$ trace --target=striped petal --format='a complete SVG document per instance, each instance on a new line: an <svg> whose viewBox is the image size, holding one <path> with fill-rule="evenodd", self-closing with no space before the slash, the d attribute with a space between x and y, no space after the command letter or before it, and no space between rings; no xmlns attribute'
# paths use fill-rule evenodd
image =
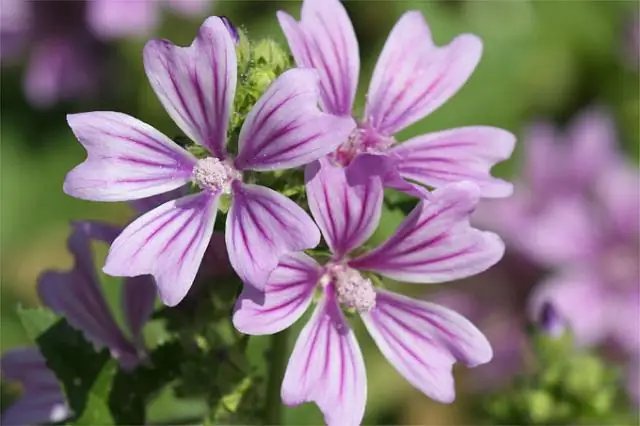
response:
<svg viewBox="0 0 640 426"><path fill-rule="evenodd" d="M153 312L157 293L155 282L149 275L142 275L144 276L130 277L125 280L123 285L121 298L124 316L134 341L141 350L144 346L142 331L144 325L149 319Z"/></svg>
<svg viewBox="0 0 640 426"><path fill-rule="evenodd" d="M349 262L352 268L374 271L400 281L419 283L437 283L467 277L488 269L500 259L504 252L504 244L497 235L472 228L469 223L469 218L479 199L479 188L472 183L464 182L447 186L434 192L431 199L421 201L407 217L393 235L384 243L368 253Z"/></svg>
<svg viewBox="0 0 640 426"><path fill-rule="evenodd" d="M65 178L64 191L73 197L96 201L124 201L144 198L170 191L188 183L191 179L192 169L198 160L151 126L125 114L113 112L90 112L68 115L67 120L76 137L85 148L88 154L86 161L74 168Z"/></svg>
<svg viewBox="0 0 640 426"><path fill-rule="evenodd" d="M83 332L86 338L99 347L108 347L113 357L119 360L123 367L129 369L135 367L139 361L137 350L127 338L117 324L108 306L98 280L93 262L93 252L91 248L89 236L84 231L85 226L81 224L76 226L68 241L68 246L74 258L74 268L67 272L47 271L40 278L38 282L38 293L43 303L56 313L65 317L71 326Z"/></svg>
<svg viewBox="0 0 640 426"><path fill-rule="evenodd" d="M28 425L54 423L62 422L72 415L56 376L47 368L45 359L36 348L17 348L5 352L0 360L0 368L5 379L18 381L22 385L23 391L19 399L3 411L0 420L1 425Z"/></svg>
<svg viewBox="0 0 640 426"><path fill-rule="evenodd" d="M375 67L368 93L364 118L381 133L391 135L418 121L443 104L461 88L474 70L481 56L482 46L481 40L470 34L459 35L446 47L438 47L433 44L429 28L421 13L417 11L404 13L391 32Z"/></svg>
<svg viewBox="0 0 640 426"><path fill-rule="evenodd" d="M397 146L389 151L391 155L397 156L400 175L406 179L410 179L432 187L437 187L465 180L476 183L480 188L482 197L507 197L513 192L513 184L491 176L490 170L493 165L510 157L515 146L515 138L510 132L497 128L485 126L476 126L453 129L419 136Z"/></svg>
<svg viewBox="0 0 640 426"><path fill-rule="evenodd" d="M296 22L291 16L283 12L278 12L277 16L298 67L315 69L320 73L321 97L321 105L324 111L341 116L350 116L357 87L360 63L359 58L359 48L353 27L344 7L339 0L304 0L302 8L300 22Z"/></svg>
<svg viewBox="0 0 640 426"><path fill-rule="evenodd" d="M292 253L283 257L277 267L271 274L263 292L259 292L253 286L245 286L235 305L233 320L235 327L243 333L251 335L273 334L281 331L292 325L308 308L321 273L319 265L310 257L302 253Z"/></svg>
<svg viewBox="0 0 640 426"><path fill-rule="evenodd" d="M452 372L452 365L458 360L471 367L489 362L492 357L492 349L486 337L466 319L453 311L437 305L417 300L382 290L378 290L375 309L361 315L366 328L383 354L404 378L426 395L440 402L452 402L455 398L454 382Z"/></svg>
<svg viewBox="0 0 640 426"><path fill-rule="evenodd" d="M326 424L330 426L351 426L360 424L364 414L367 390L366 375L362 354L353 332L346 321L333 295L329 290L318 305L312 317L299 335L287 367L282 387L282 401L290 407L306 402L315 402L323 413Z"/></svg>
<svg viewBox="0 0 640 426"><path fill-rule="evenodd" d="M282 195L268 188L255 185L246 185L236 181L232 185L232 204L227 216L225 237L230 261L236 272L245 283L253 286L262 291L270 274L277 266L282 255L315 247L320 242L320 232L308 214L294 202Z"/></svg>
<svg viewBox="0 0 640 426"><path fill-rule="evenodd" d="M268 89L248 114L239 136L239 154L235 162L236 168L262 171L287 169L304 165L324 156L336 149L348 136L355 127L355 122L350 118L343 118L320 112L317 106L318 100L318 77L316 71L305 69L292 69L282 74Z"/></svg>
<svg viewBox="0 0 640 426"><path fill-rule="evenodd" d="M325 239L335 258L340 258L361 245L369 238L378 226L382 207L383 191L380 179L364 179L356 184L349 183L345 173L345 169L339 166L334 166L329 160L323 159L308 166L305 171L307 194L310 209Z"/></svg>
<svg viewBox="0 0 640 426"><path fill-rule="evenodd" d="M130 277L149 274L155 278L162 301L169 306L175 306L182 300L192 285L212 234L216 216L219 195L203 192L168 202L143 215L127 226L117 239L112 244L103 271L109 275Z"/></svg>
<svg viewBox="0 0 640 426"><path fill-rule="evenodd" d="M223 21L214 16L207 19L201 27L196 38L189 47L178 47L165 40L153 40L148 42L143 52L145 70L151 85L168 113L185 134L194 141L209 149L216 157L224 158L227 128L235 92L237 76L237 63L234 43Z"/></svg>

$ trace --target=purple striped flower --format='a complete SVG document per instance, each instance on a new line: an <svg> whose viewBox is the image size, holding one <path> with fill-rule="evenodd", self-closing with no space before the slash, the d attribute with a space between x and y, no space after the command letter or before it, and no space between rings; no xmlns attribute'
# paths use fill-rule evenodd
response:
<svg viewBox="0 0 640 426"><path fill-rule="evenodd" d="M450 402L455 398L451 366L457 361L473 366L489 362L493 352L485 337L466 319L454 312L438 305L411 299L376 286L378 274L394 280L416 283L438 283L472 275L486 269L498 261L503 253L503 244L496 235L470 228L468 220L479 198L479 190L475 184L465 182L448 185L435 191L430 200L422 200L388 240L370 251L352 255L372 234L379 222L383 193L381 181L371 179L357 185L347 186L345 170L326 158L306 168L307 192L311 211L333 255L323 266L302 252L285 256L269 278L264 294L246 286L236 304L233 320L235 326L244 333L258 335L277 333L293 324L307 309L313 300L318 301L314 314L299 336L287 368L282 387L282 399L288 406L313 401L318 405L330 425L360 424L364 413L367 387L363 357L342 310L358 313L370 334L384 355L407 380L427 395L439 401ZM354 168L353 173L368 173Z"/></svg>
<svg viewBox="0 0 640 426"><path fill-rule="evenodd" d="M177 47L166 41L150 41L144 48L144 64L150 83L169 114L186 135L209 151L210 157L199 159L150 126L128 115L112 112L95 112L70 115L68 121L76 136L88 153L88 159L68 174L64 186L65 192L79 198L100 201L128 201L163 193L193 183L202 191L166 203L139 218L127 227L112 245L104 269L110 275L121 276L154 275L163 302L171 307L181 301L191 286L212 235L219 201L222 194L232 194L232 203L227 215L225 236L230 262L243 281L261 289L283 254L317 246L321 234L303 209L286 197L266 187L243 183L243 172L280 170L302 166L331 152L353 129L351 120L323 113L317 109L318 95L317 75L314 71L297 69L285 72L273 83L247 116L239 136L239 153L234 159L226 150L226 133L234 97L237 75L236 53L234 43L223 21L212 16L203 24L197 37L190 47Z"/></svg>
<svg viewBox="0 0 640 426"><path fill-rule="evenodd" d="M33 106L45 108L62 101L90 98L99 92L99 87L104 83L107 54L105 47L93 34L87 24L85 17L87 3L83 1L47 0L37 1L15 0L3 0L0 12L0 60L3 66L12 63L22 56L27 56L27 65L23 80L24 91L27 99Z"/></svg>
<svg viewBox="0 0 640 426"><path fill-rule="evenodd" d="M356 158L369 164L370 170L382 173L386 185L418 195L424 194L424 189L405 180L411 180L433 187L439 187L448 183L465 180L473 181L480 186L482 195L488 197L503 197L512 194L512 184L490 176L491 166L511 156L515 141L513 134L502 129L486 126L463 127L422 135L396 146L395 134L423 118L443 104L461 88L474 70L481 56L482 43L475 35L463 34L444 47L437 47L433 43L429 29L421 13L412 10L402 16L391 32L376 65L368 92L364 115L351 135L330 157L337 163L347 167ZM299 23L283 11L278 13L278 18L298 67L315 68L320 73L321 103L324 111L343 117L351 117L359 76L359 48L352 25L344 8L339 0L304 0Z"/></svg>
<svg viewBox="0 0 640 426"><path fill-rule="evenodd" d="M102 292L93 262L93 254L91 248L91 239L109 244L121 232L119 228L96 222L79 222L73 224L73 231L68 241L68 246L74 258L74 266L70 271L62 272L53 271L45 272L40 278L38 284L38 292L44 304L58 314L64 316L71 325L84 333L85 337L99 347L107 347L124 369L132 369L145 359L145 355L142 328L152 313L156 296L156 288L150 276L131 277L125 280L121 296L123 313L129 330L128 335L118 326Z"/></svg>
<svg viewBox="0 0 640 426"><path fill-rule="evenodd" d="M0 361L0 369L4 378L11 381L15 381L21 384L23 391L19 399L3 411L0 421L1 425L35 425L61 422L69 418L72 414L61 388L54 374L47 368L45 360L36 348L17 348L4 353Z"/></svg>
<svg viewBox="0 0 640 426"><path fill-rule="evenodd" d="M159 25L161 8L167 7L185 16L196 16L204 14L211 6L212 0L92 0L87 2L87 17L88 23L95 34L101 38L116 38L143 35L148 35Z"/></svg>

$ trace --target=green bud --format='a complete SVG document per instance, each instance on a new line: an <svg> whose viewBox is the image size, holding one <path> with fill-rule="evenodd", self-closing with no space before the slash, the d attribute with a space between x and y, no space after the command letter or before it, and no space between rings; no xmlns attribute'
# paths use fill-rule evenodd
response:
<svg viewBox="0 0 640 426"><path fill-rule="evenodd" d="M266 90L277 77L276 73L270 69L267 68L263 69L257 69L249 75L248 82L249 86L256 92L261 94L265 92Z"/></svg>
<svg viewBox="0 0 640 426"><path fill-rule="evenodd" d="M533 423L547 423L552 418L554 402L551 396L546 392L542 390L532 390L525 398L527 402L528 410L529 415Z"/></svg>
<svg viewBox="0 0 640 426"><path fill-rule="evenodd" d="M290 56L288 52L284 49L275 41L268 39L263 39L257 43L253 49L252 59L253 59L258 67L267 66L275 72L279 74L291 66Z"/></svg>

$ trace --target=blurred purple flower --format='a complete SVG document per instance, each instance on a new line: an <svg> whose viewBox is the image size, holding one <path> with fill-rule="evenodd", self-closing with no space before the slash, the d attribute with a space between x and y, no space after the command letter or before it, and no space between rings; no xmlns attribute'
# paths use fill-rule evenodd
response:
<svg viewBox="0 0 640 426"><path fill-rule="evenodd" d="M465 127L422 135L396 146L395 134L425 117L447 101L463 86L480 60L482 44L478 37L468 34L460 35L445 47L437 47L433 43L429 29L421 13L412 11L403 15L392 30L376 65L369 88L364 116L350 136L330 157L337 163L347 167L355 160L367 162L370 170L381 174L385 180L385 185L417 195L424 194L424 188L407 180L434 187L457 181L468 180L477 183L485 197L504 197L512 193L512 184L490 176L491 166L511 156L515 141L514 136L505 130L487 126ZM299 23L285 12L278 12L278 18L298 66L318 69L320 75L321 105L324 111L343 117L351 117L358 81L360 64L358 43L349 17L339 0L304 0Z"/></svg>
<svg viewBox="0 0 640 426"><path fill-rule="evenodd" d="M85 22L86 1L45 1L7 0L2 3L0 15L0 60L3 64L10 63L25 53L28 57L28 63L24 81L24 91L29 102L38 107L49 107L57 102L80 98L86 98L96 94L104 74L105 47L93 35Z"/></svg>
<svg viewBox="0 0 640 426"><path fill-rule="evenodd" d="M283 254L317 246L321 234L304 210L288 198L266 187L242 183L242 172L280 170L302 166L331 152L352 130L351 120L332 116L318 111L317 77L315 71L298 69L285 72L272 84L247 116L239 136L239 155L233 159L226 150L226 133L235 92L237 63L234 43L224 22L217 17L211 17L203 24L197 37L190 47L182 48L165 41L151 41L144 47L144 64L151 84L170 116L189 138L208 150L211 156L199 159L150 126L128 115L112 112L94 112L67 116L69 124L80 142L87 149L88 159L68 174L64 186L65 192L78 198L100 201L127 201L167 192L191 183L198 186L202 191L166 203L137 219L124 230L111 247L104 269L106 273L117 276L154 275L164 304L174 306L182 300L192 284L212 235L220 196L231 194L232 202L227 217L225 238L230 262L244 282L261 288Z"/></svg>
<svg viewBox="0 0 640 426"><path fill-rule="evenodd" d="M548 301L545 301L541 306L538 313L537 323L538 327L546 333L554 337L559 337L565 332L566 328L564 320L558 312L554 305Z"/></svg>
<svg viewBox="0 0 640 426"><path fill-rule="evenodd" d="M152 33L159 23L161 8L167 7L183 15L190 16L197 16L206 13L211 6L212 0L92 0L87 2L87 20L90 27L97 37L105 39L135 36L144 36Z"/></svg>
<svg viewBox="0 0 640 426"><path fill-rule="evenodd" d="M107 346L112 356L118 360L123 368L132 369L144 360L145 354L142 329L152 312L156 295L155 286L150 276L139 276L126 279L123 285L122 306L131 337L127 337L117 324L104 298L93 262L93 253L91 247L91 240L101 241L110 244L121 229L106 224L95 222L78 222L73 224L73 231L68 241L68 246L74 257L75 263L73 268L66 272L48 271L41 276L38 283L38 292L44 304L58 314L66 317L69 324L83 332L86 338L99 347Z"/></svg>
<svg viewBox="0 0 640 426"><path fill-rule="evenodd" d="M32 425L62 422L71 416L71 412L61 388L54 374L47 368L45 360L36 348L19 348L10 350L3 354L0 360L0 369L4 378L11 381L18 381L22 387L22 395L10 406L3 411L0 421L1 425Z"/></svg>
<svg viewBox="0 0 640 426"><path fill-rule="evenodd" d="M508 247L541 267L554 272L533 290L529 298L528 314L530 319L538 319L546 304L551 303L575 335L577 343L584 346L601 345L613 346L627 356L637 357L640 352L640 274L639 270L640 176L637 167L629 165L615 147L615 134L611 118L604 109L592 108L577 116L564 135L557 135L552 126L540 124L534 127L525 142L526 154L522 181L516 183L514 196L509 199L488 201L479 207L475 220L504 237ZM535 280L516 279L507 274L499 288L520 287L525 294ZM518 322L519 316L501 306L505 321ZM508 266L506 260L492 270L499 271ZM496 352L503 350L496 345Z"/></svg>
<svg viewBox="0 0 640 426"><path fill-rule="evenodd" d="M467 320L455 312L437 305L412 299L374 286L373 274L379 274L392 279L414 283L438 283L472 275L488 268L499 260L503 252L503 244L496 235L470 228L468 219L479 198L479 189L472 183L451 184L436 190L429 202L423 199L389 239L376 248L353 257L349 254L367 241L378 225L383 197L381 180L368 180L359 185L347 186L345 170L326 158L306 168L307 193L310 209L332 253L331 259L322 266L304 253L286 255L270 277L264 294L246 286L236 304L233 321L239 331L252 335L273 334L287 328L302 316L313 300L317 300L315 311L298 338L287 368L282 387L282 399L288 406L313 401L318 405L329 425L360 425L365 409L367 383L363 356L341 309L358 313L380 350L404 378L428 396L442 402L452 402L455 396L452 367L457 360L473 367L488 362L492 356L492 350L485 337ZM354 168L353 173L367 173Z"/></svg>

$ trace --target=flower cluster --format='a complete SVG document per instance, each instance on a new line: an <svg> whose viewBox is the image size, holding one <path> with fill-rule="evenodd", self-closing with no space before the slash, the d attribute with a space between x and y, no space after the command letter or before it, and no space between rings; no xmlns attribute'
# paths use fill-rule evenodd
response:
<svg viewBox="0 0 640 426"><path fill-rule="evenodd" d="M304 0L300 22L281 12L277 15L298 67L280 73L246 113L237 116L238 52L242 39L225 18L208 17L190 47L178 47L163 39L148 42L143 51L144 66L151 85L170 117L192 142L180 145L149 125L123 113L102 111L68 115L69 126L87 152L87 160L67 174L63 191L74 197L93 201L128 202L160 196L165 201L141 215L116 235L101 238L111 244L103 270L110 275L142 280L132 309L132 339L124 337L102 309L81 310L86 303L68 298L59 287L65 285L77 292L90 287L87 272L78 276L44 276L41 291L43 300L96 343L105 344L126 368L140 362L145 351L135 336L150 313L148 285L152 276L163 304L171 307L179 304L190 290L214 234L217 215L225 215L224 240L229 263L244 285L233 312L233 323L239 331L251 335L274 334L292 325L315 302L314 313L295 344L282 384L282 400L289 406L311 401L319 406L328 424L359 424L364 416L367 387L363 357L347 318L357 314L384 355L411 384L438 401L451 402L454 398L452 366L457 361L473 366L489 362L493 352L487 340L469 321L449 309L403 296L383 288L390 282L439 283L473 275L492 266L503 256L504 246L498 235L473 228L468 221L480 198L509 196L512 185L489 175L492 165L509 157L516 139L505 130L485 126L467 127L423 135L396 146L395 134L431 113L463 86L480 59L481 43L477 36L462 35L443 48L434 45L424 18L417 11L404 14L393 29L375 68L363 119L355 120L351 115L359 71L358 44L350 21L340 1ZM380 221L385 187L416 195L417 205L391 237L373 249L368 242ZM300 182L302 190L288 191L273 182ZM85 251L76 251L78 260L86 256Z"/></svg>

